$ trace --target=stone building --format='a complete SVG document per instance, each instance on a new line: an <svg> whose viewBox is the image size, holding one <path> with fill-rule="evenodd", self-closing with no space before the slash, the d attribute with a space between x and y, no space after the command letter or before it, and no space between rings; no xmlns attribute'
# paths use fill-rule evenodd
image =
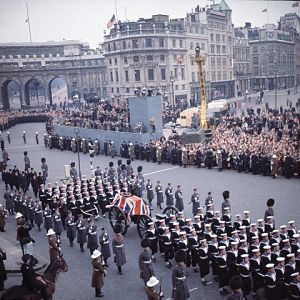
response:
<svg viewBox="0 0 300 300"><path fill-rule="evenodd" d="M104 58L99 50L93 50L89 48L88 44L77 41L64 41L60 42L26 43L10 43L0 44L0 85L1 89L0 100L0 105L5 109L11 108L16 109L35 106L43 106L48 103L52 104L52 83L57 79L63 80L67 89L67 97L60 99L62 102L73 98L82 99L86 96L91 95L96 95L100 97L106 97L106 80ZM36 97L32 96L36 93Z"/></svg>
<svg viewBox="0 0 300 300"><path fill-rule="evenodd" d="M251 86L252 91L261 89L266 90L273 90L275 87L275 83L277 89L283 89L293 87L295 83L295 49L294 36L290 32L279 29L273 24L268 24L260 28L252 28L248 30L249 46L250 46Z"/></svg>

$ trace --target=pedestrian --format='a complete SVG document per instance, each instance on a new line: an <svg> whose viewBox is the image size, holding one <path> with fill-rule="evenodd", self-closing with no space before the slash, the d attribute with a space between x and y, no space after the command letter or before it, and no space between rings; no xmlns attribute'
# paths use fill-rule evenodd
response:
<svg viewBox="0 0 300 300"><path fill-rule="evenodd" d="M11 132L7 131L7 138L9 145L11 142L11 140L10 133Z"/></svg>
<svg viewBox="0 0 300 300"><path fill-rule="evenodd" d="M9 154L8 153L6 149L3 149L2 151L2 155L4 168L6 168L9 160L10 160Z"/></svg>
<svg viewBox="0 0 300 300"><path fill-rule="evenodd" d="M93 254L94 250L95 250L98 248L99 244L98 245L97 229L97 225L96 225L93 217L91 217L89 221L89 224L87 228L87 235L88 240L87 243L87 247L90 251L90 254Z"/></svg>
<svg viewBox="0 0 300 300"><path fill-rule="evenodd" d="M140 278L143 280L145 285L149 281L152 276L155 276L152 263L152 252L150 248L150 240L148 239L143 239L141 242L141 246L143 249L139 256L139 262Z"/></svg>
<svg viewBox="0 0 300 300"><path fill-rule="evenodd" d="M60 241L60 236L63 231L63 227L61 215L59 208L60 207L56 207L54 214L52 215L53 223L53 228L56 234L57 240L59 243Z"/></svg>
<svg viewBox="0 0 300 300"><path fill-rule="evenodd" d="M159 280L154 276L152 276L146 284L145 288L145 292L148 298L148 300L160 300L162 296L162 293L160 293L155 290L155 286L157 286L159 282Z"/></svg>
<svg viewBox="0 0 300 300"><path fill-rule="evenodd" d="M223 201L221 207L221 211L223 216L225 213L224 207L225 209L225 207L229 207L231 212L231 207L229 199L230 194L229 191L228 192L227 190L223 192Z"/></svg>
<svg viewBox="0 0 300 300"><path fill-rule="evenodd" d="M93 268L92 279L91 288L92 286L95 290L95 297L102 297L104 296L101 290L104 284L104 278L106 275L106 271L103 265L103 260L101 256L101 252L96 249L91 256L92 260L92 264L91 262Z"/></svg>
<svg viewBox="0 0 300 300"><path fill-rule="evenodd" d="M49 229L46 235L48 236L48 242L50 258L50 263L52 262L59 256L60 252L60 248L58 240L56 236L56 232L51 228L52 229Z"/></svg>
<svg viewBox="0 0 300 300"><path fill-rule="evenodd" d="M126 259L124 247L124 242L123 237L121 233L122 232L122 228L120 224L116 224L114 228L115 236L113 239L112 244L113 251L114 257L114 261L117 266L119 274L122 275L122 264L123 266L126 262Z"/></svg>
<svg viewBox="0 0 300 300"><path fill-rule="evenodd" d="M87 239L86 225L86 221L83 219L83 215L82 214L78 214L78 219L76 223L77 233L77 242L80 246L81 252L84 252L84 244L86 243Z"/></svg>
<svg viewBox="0 0 300 300"><path fill-rule="evenodd" d="M111 258L111 252L110 247L109 236L105 227L102 227L101 229L101 233L99 238L99 242L101 247L101 251L102 255L105 265L106 266L108 267L108 263L107 261L110 256Z"/></svg>
<svg viewBox="0 0 300 300"><path fill-rule="evenodd" d="M175 199L176 199L175 203L175 207L180 211L184 211L184 206L182 194L181 185L179 185L178 184L177 189L175 193Z"/></svg>
<svg viewBox="0 0 300 300"><path fill-rule="evenodd" d="M39 139L38 132L35 132L35 136L36 144L39 144Z"/></svg>
<svg viewBox="0 0 300 300"><path fill-rule="evenodd" d="M166 206L174 206L174 200L173 191L171 183L168 183L168 185L166 189L165 190L166 202Z"/></svg>
<svg viewBox="0 0 300 300"><path fill-rule="evenodd" d="M164 202L163 197L163 192L162 187L159 180L158 182L157 180L157 186L156 184L155 190L157 198L157 208L163 209L162 208L162 203Z"/></svg>
<svg viewBox="0 0 300 300"><path fill-rule="evenodd" d="M197 188L194 188L193 191L193 193L191 197L192 208L192 212L194 216L198 213L198 209L200 206L200 197L198 191L197 193Z"/></svg>
<svg viewBox="0 0 300 300"><path fill-rule="evenodd" d="M44 213L43 211L44 223L44 227L48 233L48 229L53 228L53 224L52 213L51 209L49 207L49 203L46 203L45 206Z"/></svg>
<svg viewBox="0 0 300 300"><path fill-rule="evenodd" d="M233 277L232 278L229 283L231 289L231 293L227 296L226 300L241 300L246 299L248 298L244 298L242 290L243 284L243 282L240 276L237 275Z"/></svg>
<svg viewBox="0 0 300 300"><path fill-rule="evenodd" d="M5 232L5 227L7 215L6 212L3 207L1 203L0 205L0 232Z"/></svg>
<svg viewBox="0 0 300 300"><path fill-rule="evenodd" d="M38 231L41 231L41 226L43 222L43 214L42 205L41 201L37 200L35 203L34 208L34 217L35 223L37 226L38 227Z"/></svg>
<svg viewBox="0 0 300 300"><path fill-rule="evenodd" d="M175 300L183 300L187 299L191 296L190 295L187 283L187 274L185 262L186 260L186 254L184 250L178 250L175 255L176 266L173 267L172 274L172 287L173 285L172 298Z"/></svg>
<svg viewBox="0 0 300 300"><path fill-rule="evenodd" d="M74 216L73 216L71 211L68 211L68 213L67 217L65 221L67 234L67 238L69 239L70 247L73 247L74 245L74 240L76 237L76 225Z"/></svg>
<svg viewBox="0 0 300 300"><path fill-rule="evenodd" d="M147 197L149 204L150 208L152 205L152 201L154 198L153 187L150 179L151 178L147 179L146 192L147 190Z"/></svg>
<svg viewBox="0 0 300 300"><path fill-rule="evenodd" d="M3 261L7 259L6 253L1 247L0 249L0 292L4 290L4 282L7 278L5 266Z"/></svg>
<svg viewBox="0 0 300 300"><path fill-rule="evenodd" d="M24 159L25 167L25 171L30 169L30 160L28 154L28 152L26 151L24 151Z"/></svg>
<svg viewBox="0 0 300 300"><path fill-rule="evenodd" d="M26 132L24 130L22 135L23 137L23 141L26 145Z"/></svg>

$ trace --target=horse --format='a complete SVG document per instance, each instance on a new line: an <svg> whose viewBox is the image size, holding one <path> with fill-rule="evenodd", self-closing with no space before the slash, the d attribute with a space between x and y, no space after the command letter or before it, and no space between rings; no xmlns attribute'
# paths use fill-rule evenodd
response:
<svg viewBox="0 0 300 300"><path fill-rule="evenodd" d="M10 300L14 299L23 300L40 300L42 299L47 300L51 300L53 295L55 291L55 285L59 272L68 272L68 266L66 262L63 258L63 254L61 254L49 264L42 277L47 284L45 290L45 297L39 293L30 290L25 287L21 286L13 286L6 290L2 295L0 299L3 300Z"/></svg>

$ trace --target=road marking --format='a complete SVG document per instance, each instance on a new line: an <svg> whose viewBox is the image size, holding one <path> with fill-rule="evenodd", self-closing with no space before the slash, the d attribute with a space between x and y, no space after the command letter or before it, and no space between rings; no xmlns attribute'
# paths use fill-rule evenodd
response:
<svg viewBox="0 0 300 300"><path fill-rule="evenodd" d="M198 287L194 288L193 288L188 291L190 292L194 291L198 289ZM165 300L170 300L174 298L168 298Z"/></svg>
<svg viewBox="0 0 300 300"><path fill-rule="evenodd" d="M6 148L7 150L14 149L19 149L33 147L39 147L42 145L38 144L35 144L31 145L27 145L15 147L10 147Z"/></svg>
<svg viewBox="0 0 300 300"><path fill-rule="evenodd" d="M159 173L175 169L180 168L180 166L175 166L177 167L173 167L161 170L148 173L144 174L144 176L149 176L150 175Z"/></svg>

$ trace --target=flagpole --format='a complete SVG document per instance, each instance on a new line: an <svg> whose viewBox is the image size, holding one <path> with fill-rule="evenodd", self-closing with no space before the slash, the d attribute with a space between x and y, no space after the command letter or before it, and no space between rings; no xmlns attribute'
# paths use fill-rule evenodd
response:
<svg viewBox="0 0 300 300"><path fill-rule="evenodd" d="M31 44L32 42L32 38L31 31L30 22L29 13L28 4L26 1L27 15L27 19L29 34Z"/></svg>
<svg viewBox="0 0 300 300"><path fill-rule="evenodd" d="M118 17L117 4L117 0L115 0L115 9L116 19L118 22Z"/></svg>
<svg viewBox="0 0 300 300"><path fill-rule="evenodd" d="M267 14L268 24L270 24L269 21L269 11L268 0L267 1Z"/></svg>

